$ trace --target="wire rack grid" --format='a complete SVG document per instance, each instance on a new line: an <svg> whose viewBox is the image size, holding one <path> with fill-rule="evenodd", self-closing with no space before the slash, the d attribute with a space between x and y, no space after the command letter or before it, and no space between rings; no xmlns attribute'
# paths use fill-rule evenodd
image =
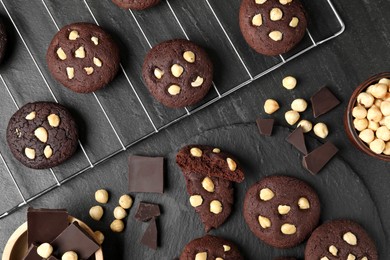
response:
<svg viewBox="0 0 390 260"><path fill-rule="evenodd" d="M6 217L19 208L38 198L141 141L247 85L312 49L340 35L346 29L343 22L330 0L302 1L310 14L311 20L305 37L296 49L278 57L264 57L253 52L245 43L240 35L236 17L240 1L236 0L228 2L215 0L189 1L166 0L158 6L145 12L123 11L114 6L111 1L73 0L66 1L52 0L32 1L27 11L21 7L26 5L22 0L0 0L2 8L16 31L16 42L13 56L7 69L0 71L0 81L3 86L0 90L2 118L0 125L1 132L0 147L0 188L6 192L5 198L0 204L0 219ZM54 33L64 25L77 21L90 21L107 28L121 44L122 55L121 72L110 86L96 93L84 95L75 94L60 86L49 76L44 57L44 52ZM36 172L23 167L12 157L4 139L7 120L23 103L40 100L53 100L77 109L76 113L80 121L86 121L82 128L79 152L70 160L57 168ZM168 109L155 102L146 91L139 76L143 57L152 46L164 40L183 37L201 44L209 50L218 67L212 89L204 101L197 105L179 110Z"/></svg>

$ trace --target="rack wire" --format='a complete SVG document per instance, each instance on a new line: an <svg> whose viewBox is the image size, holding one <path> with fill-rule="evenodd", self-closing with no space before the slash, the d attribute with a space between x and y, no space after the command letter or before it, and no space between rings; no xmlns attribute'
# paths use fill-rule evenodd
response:
<svg viewBox="0 0 390 260"><path fill-rule="evenodd" d="M16 31L19 45L14 52L28 54L10 65L7 70L0 70L0 110L6 112L1 121L0 128L5 130L8 119L22 104L43 99L62 103L81 111L81 118L88 119L85 127L88 134L79 141L80 150L70 161L56 168L37 172L23 167L13 158L6 144L4 130L0 142L0 187L6 194L0 205L0 219L8 216L21 207L53 190L132 146L177 122L199 111L280 67L316 47L335 38L345 30L344 23L330 0L303 1L308 13L312 14L305 38L293 51L278 57L264 57L253 52L242 40L236 20L232 19L231 13L238 13L239 0L229 2L214 0L184 1L166 1L147 12L122 11L108 1L76 0L65 1L57 0L32 1L28 13L20 7L26 4L20 0L0 0L1 6ZM132 36L125 37L130 44L122 43L125 48L136 45L131 55L123 57L120 66L120 74L110 86L98 92L87 95L74 94L59 85L49 76L42 53L42 44L47 46L55 32L48 28L53 26L56 31L71 21L91 21L123 36L121 29L126 25L131 27ZM230 78L215 77L212 90L203 102L196 106L187 107L182 110L173 110L162 107L151 98L134 68L153 45L163 40L155 36L154 32L165 29L161 38L184 38L198 42L215 53L220 64L228 64L232 66L221 66L222 70L215 73L222 75L225 69ZM163 17L165 21L154 28L150 24ZM24 78L21 74L30 63L29 72ZM39 37L28 35L37 29ZM127 62L129 57L134 59L134 64ZM199 17L199 11L203 12L203 17ZM26 88L32 84L37 84L32 88ZM128 119L129 123L124 123L124 118ZM87 129L96 129L91 132Z"/></svg>

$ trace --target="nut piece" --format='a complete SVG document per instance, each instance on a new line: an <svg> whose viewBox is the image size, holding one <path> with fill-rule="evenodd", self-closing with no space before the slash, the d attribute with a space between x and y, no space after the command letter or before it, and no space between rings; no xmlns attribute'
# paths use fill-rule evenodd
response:
<svg viewBox="0 0 390 260"><path fill-rule="evenodd" d="M93 220L98 221L101 219L104 213L104 211L102 207L100 206L94 206L90 208L89 213L90 216Z"/></svg>
<svg viewBox="0 0 390 260"><path fill-rule="evenodd" d="M227 158L226 160L229 168L231 172L232 171L235 171L237 167L237 166L236 162L232 159L231 158Z"/></svg>
<svg viewBox="0 0 390 260"><path fill-rule="evenodd" d="M286 223L281 226L281 231L282 233L287 235L291 235L296 233L296 227L295 225Z"/></svg>
<svg viewBox="0 0 390 260"><path fill-rule="evenodd" d="M196 81L191 82L191 86L194 87L198 87L202 85L204 81L204 79L202 77L198 76L197 77L195 80Z"/></svg>
<svg viewBox="0 0 390 260"><path fill-rule="evenodd" d="M370 122L366 119L356 119L358 118L354 119L353 123L356 130L361 131L362 131L368 127L368 122Z"/></svg>
<svg viewBox="0 0 390 260"><path fill-rule="evenodd" d="M44 156L48 159L52 156L53 152L52 147L51 149L50 145L47 145L44 149Z"/></svg>
<svg viewBox="0 0 390 260"><path fill-rule="evenodd" d="M291 90L295 88L297 84L297 79L292 76L289 76L285 77L282 81L282 83L283 87L289 90Z"/></svg>
<svg viewBox="0 0 390 260"><path fill-rule="evenodd" d="M201 253L197 253L195 257L195 260L207 260L207 252L199 252Z"/></svg>
<svg viewBox="0 0 390 260"><path fill-rule="evenodd" d="M91 75L94 71L94 68L92 67L84 67L84 69L87 74L87 75Z"/></svg>
<svg viewBox="0 0 390 260"><path fill-rule="evenodd" d="M58 48L56 52L59 59L62 60L66 60L67 56L63 49L61 48L62 47Z"/></svg>
<svg viewBox="0 0 390 260"><path fill-rule="evenodd" d="M160 70L162 69L157 68L156 67L154 71L154 75L157 79L161 79L164 74L164 71Z"/></svg>
<svg viewBox="0 0 390 260"><path fill-rule="evenodd" d="M279 204L278 209L279 214L284 215L289 213L291 209L291 207L287 205L280 205Z"/></svg>
<svg viewBox="0 0 390 260"><path fill-rule="evenodd" d="M380 139L376 139L370 143L369 146L372 151L377 154L381 154L385 149L386 145L384 141Z"/></svg>
<svg viewBox="0 0 390 260"><path fill-rule="evenodd" d="M277 111L280 107L277 101L273 99L267 99L264 104L264 109L265 113L270 114L272 114Z"/></svg>
<svg viewBox="0 0 390 260"><path fill-rule="evenodd" d="M58 115L54 114L50 114L47 118L48 122L51 127L58 127L60 123L60 119Z"/></svg>
<svg viewBox="0 0 390 260"><path fill-rule="evenodd" d="M45 259L49 258L53 252L53 247L48 243L44 243L37 247L37 254L41 257Z"/></svg>
<svg viewBox="0 0 390 260"><path fill-rule="evenodd" d="M262 4L266 2L268 0L255 0L255 3L258 4Z"/></svg>
<svg viewBox="0 0 390 260"><path fill-rule="evenodd" d="M105 238L103 233L100 231L96 231L94 232L95 238L95 239L100 245L103 244L104 240L104 238Z"/></svg>
<svg viewBox="0 0 390 260"><path fill-rule="evenodd" d="M78 260L78 256L77 253L76 253L73 251L69 251L67 252L66 252L62 255L61 260Z"/></svg>
<svg viewBox="0 0 390 260"><path fill-rule="evenodd" d="M132 207L133 201L132 197L126 194L124 195L122 195L119 199L119 204L122 208L126 209L130 209Z"/></svg>
<svg viewBox="0 0 390 260"><path fill-rule="evenodd" d="M113 214L116 220L117 219L124 219L127 215L127 213L125 209L119 206L118 206L114 209Z"/></svg>
<svg viewBox="0 0 390 260"><path fill-rule="evenodd" d="M110 227L113 232L119 233L123 231L124 229L124 224L122 220L116 219L111 223Z"/></svg>
<svg viewBox="0 0 390 260"><path fill-rule="evenodd" d="M322 123L317 123L314 127L313 129L316 136L317 136L324 139L328 136L329 132L327 127L326 124Z"/></svg>
<svg viewBox="0 0 390 260"><path fill-rule="evenodd" d="M385 84L379 83L375 85L374 85L371 91L371 95L375 97L376 98L384 98L386 95L388 90L388 86Z"/></svg>
<svg viewBox="0 0 390 260"><path fill-rule="evenodd" d="M378 128L376 132L376 137L384 141L389 141L390 139L390 131L386 126L382 126Z"/></svg>
<svg viewBox="0 0 390 260"><path fill-rule="evenodd" d="M225 252L227 252L231 250L231 247L227 245L223 245L224 251Z"/></svg>
<svg viewBox="0 0 390 260"><path fill-rule="evenodd" d="M293 28L297 27L299 23L299 19L297 17L293 17L289 24L289 26Z"/></svg>
<svg viewBox="0 0 390 260"><path fill-rule="evenodd" d="M304 112L307 108L307 102L303 99L295 99L291 104L291 109L298 112Z"/></svg>
<svg viewBox="0 0 390 260"><path fill-rule="evenodd" d="M263 21L262 20L262 16L261 14L257 14L253 16L252 21L252 25L257 26L258 26L258 27L262 25Z"/></svg>
<svg viewBox="0 0 390 260"><path fill-rule="evenodd" d="M190 63L194 63L195 61L195 54L191 51L187 51L183 53L183 57L186 61Z"/></svg>
<svg viewBox="0 0 390 260"><path fill-rule="evenodd" d="M25 153L26 157L32 160L35 159L35 154L36 156L35 150L32 148L30 148L26 147L25 149Z"/></svg>
<svg viewBox="0 0 390 260"><path fill-rule="evenodd" d="M374 103L374 98L371 94L363 92L359 94L357 98L357 102L362 105L366 108L370 108Z"/></svg>
<svg viewBox="0 0 390 260"><path fill-rule="evenodd" d="M269 218L259 215L258 219L260 226L264 229L271 227L271 222Z"/></svg>
<svg viewBox="0 0 390 260"><path fill-rule="evenodd" d="M212 152L217 154L221 152L222 151L218 148L214 148L212 151Z"/></svg>
<svg viewBox="0 0 390 260"><path fill-rule="evenodd" d="M197 207L201 205L202 205L203 201L203 198L199 195L192 195L189 200L190 200L190 203L192 207Z"/></svg>
<svg viewBox="0 0 390 260"><path fill-rule="evenodd" d="M293 125L299 120L300 116L298 112L292 110L285 112L285 119L288 124Z"/></svg>
<svg viewBox="0 0 390 260"><path fill-rule="evenodd" d="M100 203L103 204L107 203L109 198L109 196L108 192L104 189L100 189L95 192L95 200Z"/></svg>
<svg viewBox="0 0 390 260"><path fill-rule="evenodd" d="M372 142L375 138L375 135L373 130L371 129L366 129L362 131L361 131L359 135L359 138L364 142L368 144Z"/></svg>
<svg viewBox="0 0 390 260"><path fill-rule="evenodd" d="M384 117L385 116L390 116L390 101L383 101L380 106L380 109Z"/></svg>
<svg viewBox="0 0 390 260"><path fill-rule="evenodd" d="M273 21L278 21L282 19L283 15L283 13L281 9L279 8L273 8L270 12L270 19Z"/></svg>
<svg viewBox="0 0 390 260"><path fill-rule="evenodd" d="M174 85L171 85L168 89L168 93L173 96L176 95L178 95L180 93L181 89L178 85L172 84Z"/></svg>
<svg viewBox="0 0 390 260"><path fill-rule="evenodd" d="M97 37L93 36L92 35L91 40L95 45L98 45L99 43L99 39Z"/></svg>
<svg viewBox="0 0 390 260"><path fill-rule="evenodd" d="M297 127L302 127L304 133L307 133L311 131L313 126L312 127L312 123L310 121L306 120L302 120L298 123Z"/></svg>
<svg viewBox="0 0 390 260"><path fill-rule="evenodd" d="M343 235L343 240L350 245L357 245L357 239L355 235L351 232L348 232Z"/></svg>
<svg viewBox="0 0 390 260"><path fill-rule="evenodd" d="M367 111L365 107L360 105L359 105L355 107L354 107L352 111L352 116L355 118L362 119L366 118L367 114Z"/></svg>
<svg viewBox="0 0 390 260"><path fill-rule="evenodd" d="M93 59L93 63L98 67L102 67L102 62L99 58L95 57Z"/></svg>
<svg viewBox="0 0 390 260"><path fill-rule="evenodd" d="M357 257L352 254L348 254L347 259L348 260L355 260L356 258Z"/></svg>
<svg viewBox="0 0 390 260"><path fill-rule="evenodd" d="M380 110L377 106L372 106L372 107L368 109L367 114L367 118L369 121L380 122L383 116Z"/></svg>
<svg viewBox="0 0 390 260"><path fill-rule="evenodd" d="M74 77L74 68L72 67L67 67L66 70L68 78L69 79L73 79Z"/></svg>
<svg viewBox="0 0 390 260"><path fill-rule="evenodd" d="M70 40L75 40L80 37L78 31L74 30L72 30L69 35L68 38Z"/></svg>
<svg viewBox="0 0 390 260"><path fill-rule="evenodd" d="M330 245L328 250L333 256L337 256L338 252L338 250L334 245Z"/></svg>
<svg viewBox="0 0 390 260"><path fill-rule="evenodd" d="M283 37L283 36L282 32L278 31L273 31L269 33L269 37L273 40L276 41L281 41Z"/></svg>
<svg viewBox="0 0 390 260"><path fill-rule="evenodd" d="M83 46L79 47L75 52L75 57L78 58L85 58L85 50Z"/></svg>
<svg viewBox="0 0 390 260"><path fill-rule="evenodd" d="M192 156L197 157L201 157L202 155L202 150L198 148L194 147L190 149L190 152Z"/></svg>
<svg viewBox="0 0 390 260"><path fill-rule="evenodd" d="M280 4L285 5L290 3L294 0L279 0Z"/></svg>
<svg viewBox="0 0 390 260"><path fill-rule="evenodd" d="M44 127L41 127L37 128L34 132L34 134L38 139L40 141L43 143L46 143L48 138L48 134L46 129Z"/></svg>
<svg viewBox="0 0 390 260"><path fill-rule="evenodd" d="M202 182L202 187L207 191L211 193L215 191L215 187L213 182L210 177L205 177Z"/></svg>
<svg viewBox="0 0 390 260"><path fill-rule="evenodd" d="M303 197L302 197L298 200L298 204L299 208L303 210L308 209L310 208L310 204L307 198Z"/></svg>
<svg viewBox="0 0 390 260"><path fill-rule="evenodd" d="M36 112L34 111L32 112L31 112L24 118L27 120L31 120L35 119L36 115Z"/></svg>
<svg viewBox="0 0 390 260"><path fill-rule="evenodd" d="M213 214L218 214L222 212L222 206L221 202L217 200L214 200L210 202L210 212L215 213Z"/></svg>
<svg viewBox="0 0 390 260"><path fill-rule="evenodd" d="M271 189L267 188L263 188L260 192L260 199L264 201L268 201L272 199L275 195L273 191Z"/></svg>
<svg viewBox="0 0 390 260"><path fill-rule="evenodd" d="M177 64L175 64L171 66L171 72L174 77L178 78L183 74L184 70L184 69L181 65Z"/></svg>
<svg viewBox="0 0 390 260"><path fill-rule="evenodd" d="M390 155L390 142L387 142L385 146L385 148L383 152L383 154L388 155Z"/></svg>

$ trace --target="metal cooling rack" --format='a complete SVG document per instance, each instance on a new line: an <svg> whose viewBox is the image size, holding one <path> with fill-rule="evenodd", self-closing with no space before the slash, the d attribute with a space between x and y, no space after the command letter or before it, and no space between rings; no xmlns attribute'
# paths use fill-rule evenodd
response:
<svg viewBox="0 0 390 260"><path fill-rule="evenodd" d="M238 23L239 0L226 1L214 0L183 1L167 0L156 7L146 11L140 12L121 10L109 1L75 0L51 0L31 1L27 4L22 0L0 0L2 13L7 15L15 30L15 40L14 49L5 68L0 70L0 108L2 112L0 123L0 188L3 192L3 198L0 202L0 219L6 217L19 208L38 198L108 159L180 120L204 108L269 73L310 50L340 35L346 29L343 22L330 0L302 0L310 16L310 23L305 37L298 47L286 54L278 57L267 57L257 54L248 47L240 33ZM93 22L104 27L119 41L122 52L121 71L115 80L106 88L96 93L81 95L69 91L54 81L48 73L45 61L45 51L53 35L64 25L80 21ZM14 159L7 146L5 138L5 131L9 118L23 103L44 100L59 102L74 110L81 129L80 149L74 157L64 164L53 169L38 171L31 170L24 167ZM194 41L205 47L211 55L217 66L213 88L203 102L198 105L180 110L167 109L156 102L149 95L140 78L143 57L152 46L164 40L183 37Z"/></svg>

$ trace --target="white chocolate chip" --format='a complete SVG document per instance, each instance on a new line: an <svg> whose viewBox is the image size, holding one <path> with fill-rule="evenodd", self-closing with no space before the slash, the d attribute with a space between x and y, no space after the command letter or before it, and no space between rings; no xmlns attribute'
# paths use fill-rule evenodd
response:
<svg viewBox="0 0 390 260"><path fill-rule="evenodd" d="M44 149L44 156L48 159L52 156L53 152L52 147L51 149L50 145L47 145Z"/></svg>
<svg viewBox="0 0 390 260"><path fill-rule="evenodd" d="M178 85L172 84L174 85L171 85L168 89L168 93L173 96L176 95L178 95L180 93L181 89Z"/></svg>
<svg viewBox="0 0 390 260"><path fill-rule="evenodd" d="M72 30L69 34L68 39L71 40L75 40L80 37L78 31L74 30Z"/></svg>
<svg viewBox="0 0 390 260"><path fill-rule="evenodd" d="M303 99L295 99L291 104L291 109L298 112L303 112L307 109L307 105L308 105L306 101Z"/></svg>
<svg viewBox="0 0 390 260"><path fill-rule="evenodd" d="M203 198L199 195L192 195L189 200L190 200L190 203L192 207L197 207L201 205L202 205L203 201Z"/></svg>
<svg viewBox="0 0 390 260"><path fill-rule="evenodd" d="M343 235L343 240L350 245L357 245L357 239L355 235L352 232L348 232Z"/></svg>
<svg viewBox="0 0 390 260"><path fill-rule="evenodd" d="M260 190L260 194L259 195L261 200L266 201L268 201L272 199L275 195L273 191L271 189L267 188L262 188L264 189Z"/></svg>
<svg viewBox="0 0 390 260"><path fill-rule="evenodd" d="M270 15L270 19L273 21L278 21L282 19L283 15L283 13L281 9L279 8L273 8L272 10L271 8Z"/></svg>
<svg viewBox="0 0 390 260"><path fill-rule="evenodd" d="M216 257L218 258L215 258L215 260L224 260L224 259L220 257Z"/></svg>
<svg viewBox="0 0 390 260"><path fill-rule="evenodd" d="M63 49L61 48L62 47L58 48L56 52L59 59L62 60L66 60L67 56Z"/></svg>
<svg viewBox="0 0 390 260"><path fill-rule="evenodd" d="M37 254L41 257L45 259L49 258L53 252L53 247L48 243L44 243L37 247Z"/></svg>
<svg viewBox="0 0 390 260"><path fill-rule="evenodd" d="M175 64L171 66L171 72L174 77L178 78L183 74L184 70L184 69L181 65L177 64Z"/></svg>
<svg viewBox="0 0 390 260"><path fill-rule="evenodd" d="M94 233L96 241L101 245L102 243L103 245L104 239L105 238L103 233L100 231L95 231Z"/></svg>
<svg viewBox="0 0 390 260"><path fill-rule="evenodd" d="M364 257L360 260L368 260L368 258L366 257Z"/></svg>
<svg viewBox="0 0 390 260"><path fill-rule="evenodd" d="M83 46L79 47L75 52L75 57L78 58L85 58L85 50Z"/></svg>
<svg viewBox="0 0 390 260"><path fill-rule="evenodd" d="M214 148L212 151L212 152L217 154L221 152L222 151L218 148Z"/></svg>
<svg viewBox="0 0 390 260"><path fill-rule="evenodd" d="M109 199L109 195L107 191L103 189L102 189L95 191L95 200L100 203L102 204L106 204L107 203Z"/></svg>
<svg viewBox="0 0 390 260"><path fill-rule="evenodd" d="M269 218L259 215L258 220L259 223L262 228L265 229L271 227L271 222Z"/></svg>
<svg viewBox="0 0 390 260"><path fill-rule="evenodd" d="M203 153L202 150L196 147L194 147L190 149L190 154L195 157L201 157Z"/></svg>
<svg viewBox="0 0 390 260"><path fill-rule="evenodd" d="M368 144L372 142L374 140L375 136L374 131L371 129L366 129L362 131L361 131L359 135L359 138L364 142Z"/></svg>
<svg viewBox="0 0 390 260"><path fill-rule="evenodd" d="M161 79L164 74L164 71L160 70L162 69L156 68L154 70L154 75L157 79Z"/></svg>
<svg viewBox="0 0 390 260"><path fill-rule="evenodd" d="M58 115L54 114L50 114L47 118L48 122L51 127L58 127L60 123L60 119Z"/></svg>
<svg viewBox="0 0 390 260"><path fill-rule="evenodd" d="M91 75L94 71L94 68L92 67L85 67L84 69L87 74L87 75Z"/></svg>
<svg viewBox="0 0 390 260"><path fill-rule="evenodd" d="M113 212L113 216L114 214L115 219L124 219L127 215L127 213L125 209L119 206L115 207L115 208Z"/></svg>
<svg viewBox="0 0 390 260"><path fill-rule="evenodd" d="M201 253L197 253L195 257L195 260L207 260L207 252L199 252Z"/></svg>
<svg viewBox="0 0 390 260"><path fill-rule="evenodd" d="M66 252L62 255L61 260L78 260L78 256L76 252L72 251L68 251Z"/></svg>
<svg viewBox="0 0 390 260"><path fill-rule="evenodd" d="M274 41L281 41L283 37L283 36L282 32L278 31L273 31L269 33L269 37Z"/></svg>
<svg viewBox="0 0 390 260"><path fill-rule="evenodd" d="M90 208L89 213L90 216L93 220L98 221L101 219L104 213L104 211L102 207L100 206L94 206Z"/></svg>
<svg viewBox="0 0 390 260"><path fill-rule="evenodd" d="M218 214L222 212L222 204L221 202L217 200L214 200L210 202L210 212L215 213L213 214Z"/></svg>
<svg viewBox="0 0 390 260"><path fill-rule="evenodd" d="M356 258L357 257L352 254L348 254L347 260L355 260Z"/></svg>
<svg viewBox="0 0 390 260"><path fill-rule="evenodd" d="M92 35L91 40L95 45L98 45L99 43L99 39L97 37L93 36Z"/></svg>
<svg viewBox="0 0 390 260"><path fill-rule="evenodd" d="M379 139L376 139L370 143L369 146L372 151L377 154L380 154L385 150L386 146L385 142L383 140Z"/></svg>
<svg viewBox="0 0 390 260"><path fill-rule="evenodd" d="M362 105L366 108L370 108L374 103L374 98L371 94L363 92L359 94L357 98L357 102Z"/></svg>
<svg viewBox="0 0 390 260"><path fill-rule="evenodd" d="M113 232L119 233L123 231L124 229L124 224L122 220L119 220L117 219L115 220L111 223L110 228Z"/></svg>
<svg viewBox="0 0 390 260"><path fill-rule="evenodd" d="M352 116L355 118L362 119L366 118L367 114L367 111L365 107L360 105L359 105L355 107L354 107L352 111Z"/></svg>
<svg viewBox="0 0 390 260"><path fill-rule="evenodd" d="M236 162L232 159L231 158L227 158L226 160L228 165L228 167L230 170L231 171L235 171L237 167L237 166Z"/></svg>
<svg viewBox="0 0 390 260"><path fill-rule="evenodd" d="M223 245L224 251L225 252L227 252L231 250L231 247L227 245Z"/></svg>
<svg viewBox="0 0 390 260"><path fill-rule="evenodd" d="M278 213L282 215L285 215L289 213L291 209L291 207L287 205L279 205L278 208Z"/></svg>
<svg viewBox="0 0 390 260"><path fill-rule="evenodd" d="M191 51L187 51L183 53L183 57L186 61L190 63L194 63L195 61L195 54Z"/></svg>
<svg viewBox="0 0 390 260"><path fill-rule="evenodd" d="M202 77L198 76L197 77L195 80L196 81L191 82L191 86L194 87L198 87L202 85L204 81L204 79Z"/></svg>
<svg viewBox="0 0 390 260"><path fill-rule="evenodd" d="M99 58L95 57L93 59L93 63L98 67L102 67L102 62Z"/></svg>
<svg viewBox="0 0 390 260"><path fill-rule="evenodd" d="M324 139L328 136L329 132L327 125L323 123L318 123L314 126L313 130L316 136L320 137L320 138Z"/></svg>
<svg viewBox="0 0 390 260"><path fill-rule="evenodd" d="M126 209L130 209L132 207L133 201L132 197L126 194L125 194L121 196L119 200L119 204L122 208Z"/></svg>
<svg viewBox="0 0 390 260"><path fill-rule="evenodd" d="M34 149L30 148L26 147L28 148L25 148L25 153L26 157L32 160L36 158L35 157L36 154Z"/></svg>
<svg viewBox="0 0 390 260"><path fill-rule="evenodd" d="M253 16L252 20L252 24L253 26L257 26L258 27L262 25L263 23L262 15L261 14L257 14Z"/></svg>
<svg viewBox="0 0 390 260"><path fill-rule="evenodd" d="M299 120L300 116L298 112L292 110L285 112L285 118L286 122L290 125L294 125Z"/></svg>
<svg viewBox="0 0 390 260"><path fill-rule="evenodd" d="M40 141L43 143L46 143L48 138L48 134L46 129L44 127L40 127L36 129L35 128L34 134L38 139Z"/></svg>
<svg viewBox="0 0 390 260"><path fill-rule="evenodd" d="M319 260L329 260L329 258L325 256L326 257L323 257Z"/></svg>
<svg viewBox="0 0 390 260"><path fill-rule="evenodd" d="M210 177L205 177L202 182L202 187L207 191L211 193L215 191L215 187L213 182Z"/></svg>
<svg viewBox="0 0 390 260"><path fill-rule="evenodd" d="M27 120L31 120L35 119L36 115L36 112L34 111L32 112L31 112L24 118Z"/></svg>
<svg viewBox="0 0 390 260"><path fill-rule="evenodd" d="M328 250L333 256L337 256L338 252L338 250L334 245L330 245Z"/></svg>
<svg viewBox="0 0 390 260"><path fill-rule="evenodd" d="M66 70L68 79L73 79L74 77L74 68L72 67L67 67Z"/></svg>
<svg viewBox="0 0 390 260"><path fill-rule="evenodd" d="M362 131L368 127L369 122L368 120L364 118L365 119L356 119L358 118L354 119L353 124L356 130L361 131Z"/></svg>
<svg viewBox="0 0 390 260"><path fill-rule="evenodd" d="M279 0L280 4L285 5L290 3L294 0Z"/></svg>
<svg viewBox="0 0 390 260"><path fill-rule="evenodd" d="M310 208L310 204L307 198L303 197L302 197L298 200L298 204L299 208L303 210L308 209Z"/></svg>
<svg viewBox="0 0 390 260"><path fill-rule="evenodd" d="M310 121L306 120L302 120L298 123L297 127L302 127L304 133L307 133L311 131L313 126L312 127L312 123Z"/></svg>
<svg viewBox="0 0 390 260"><path fill-rule="evenodd" d="M293 17L290 22L289 25L289 26L293 28L297 27L299 23L299 19L297 17Z"/></svg>
<svg viewBox="0 0 390 260"><path fill-rule="evenodd" d="M295 88L297 84L297 81L295 77L291 76L289 76L285 77L282 81L282 83L283 87L289 90L291 90Z"/></svg>
<svg viewBox="0 0 390 260"><path fill-rule="evenodd" d="M273 99L267 99L264 104L264 109L265 113L270 114L272 114L277 111L280 107L277 101Z"/></svg>
<svg viewBox="0 0 390 260"><path fill-rule="evenodd" d="M382 126L378 128L376 132L376 137L384 141L385 141L385 142L390 140L390 131L386 126Z"/></svg>
<svg viewBox="0 0 390 260"><path fill-rule="evenodd" d="M287 235L291 235L296 233L296 227L295 225L286 223L281 226L281 231L282 233Z"/></svg>
<svg viewBox="0 0 390 260"><path fill-rule="evenodd" d="M263 4L268 0L255 0L255 3L258 4Z"/></svg>

